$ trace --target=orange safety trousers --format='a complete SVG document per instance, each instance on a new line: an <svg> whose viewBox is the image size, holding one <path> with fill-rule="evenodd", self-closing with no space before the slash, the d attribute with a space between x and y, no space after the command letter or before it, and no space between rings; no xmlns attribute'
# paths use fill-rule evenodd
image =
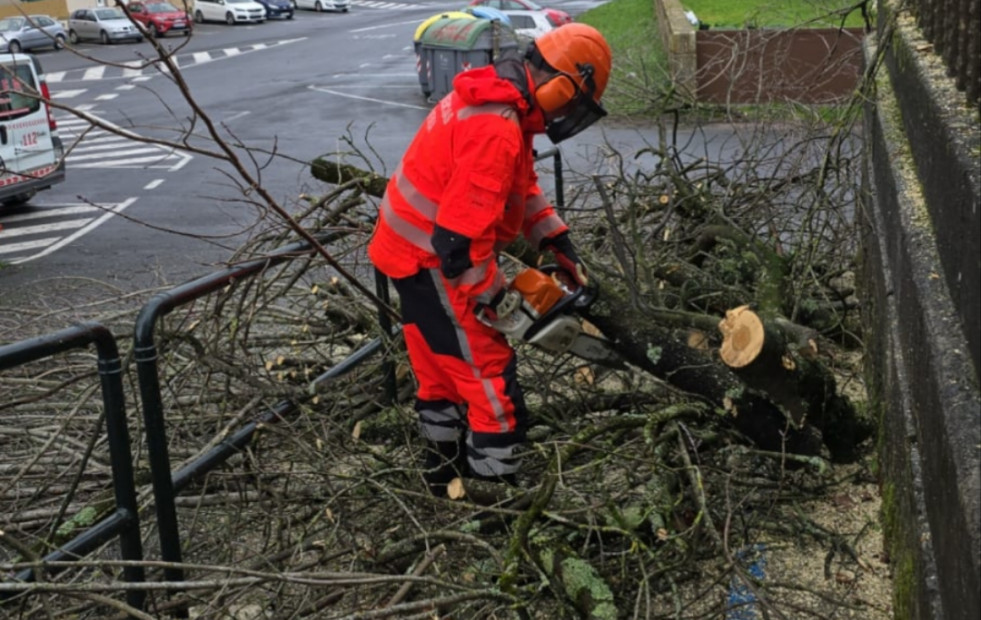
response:
<svg viewBox="0 0 981 620"><path fill-rule="evenodd" d="M422 437L435 442L457 442L465 432L469 467L474 474L485 476L502 476L516 473L519 466L519 449L525 437L528 416L522 392L517 380L515 352L501 333L479 321L476 316L476 302L445 279L438 268L423 269L411 276L392 279L401 301L403 332L411 365L418 383L416 406Z"/></svg>

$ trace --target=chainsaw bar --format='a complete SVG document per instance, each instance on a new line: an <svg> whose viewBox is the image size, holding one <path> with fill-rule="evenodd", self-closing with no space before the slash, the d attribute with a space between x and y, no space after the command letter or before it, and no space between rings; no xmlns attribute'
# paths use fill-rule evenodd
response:
<svg viewBox="0 0 981 620"><path fill-rule="evenodd" d="M612 347L610 341L604 338L591 335L580 331L566 351L585 360L603 365L612 368L623 370L628 367L620 356Z"/></svg>

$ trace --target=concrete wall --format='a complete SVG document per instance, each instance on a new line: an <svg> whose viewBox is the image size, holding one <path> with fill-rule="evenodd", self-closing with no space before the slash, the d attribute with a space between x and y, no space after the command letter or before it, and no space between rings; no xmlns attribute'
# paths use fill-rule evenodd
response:
<svg viewBox="0 0 981 620"><path fill-rule="evenodd" d="M874 100L867 103L865 121L867 145L862 249L868 380L881 420L880 452L883 481L883 521L893 565L896 618L981 618L981 408L977 337L979 318L978 292L981 287L981 218L981 122L958 91L908 15L897 16L885 0L879 9L879 32L866 38L869 63L882 51L885 64L878 74Z"/></svg>

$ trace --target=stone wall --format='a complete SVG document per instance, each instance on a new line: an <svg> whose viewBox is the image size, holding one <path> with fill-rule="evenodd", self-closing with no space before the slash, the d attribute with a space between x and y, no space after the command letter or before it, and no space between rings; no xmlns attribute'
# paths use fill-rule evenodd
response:
<svg viewBox="0 0 981 620"><path fill-rule="evenodd" d="M878 11L879 33L867 37L867 62L885 61L876 78L875 99L867 102L865 119L866 153L862 248L868 379L871 393L881 419L880 453L883 481L883 521L893 565L897 619L981 618L981 404L977 340L981 268L979 204L981 200L981 129L977 113L968 106L908 16L896 15L885 0Z"/></svg>

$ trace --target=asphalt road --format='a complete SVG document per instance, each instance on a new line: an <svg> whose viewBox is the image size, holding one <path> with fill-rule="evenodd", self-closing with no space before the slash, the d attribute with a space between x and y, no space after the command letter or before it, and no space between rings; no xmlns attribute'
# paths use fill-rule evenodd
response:
<svg viewBox="0 0 981 620"><path fill-rule="evenodd" d="M92 282L93 292L123 294L153 286L176 284L218 269L256 221L257 211L230 164L206 155L218 147L171 77L146 61L155 57L150 42L117 45L81 44L73 51L39 52L58 111L59 132L71 149L67 159L68 181L38 195L26 208L0 212L0 305L47 298L63 281ZM261 184L285 204L292 204L301 192L321 193L327 188L309 174L309 160L325 153L351 150L344 137L367 155L377 172L392 171L411 136L430 109L419 88L411 34L422 20L437 12L459 7L459 2L381 2L355 0L349 14L299 12L293 20L271 20L259 25L198 24L192 37L167 36L161 44L173 49L195 106L203 111ZM190 144L204 152L189 153L139 141L138 136L175 139L190 129ZM594 132L570 147L579 160L602 155L602 136ZM127 129L135 138L121 138L92 127L78 112ZM575 14L601 2L590 0L558 0L550 4ZM60 296L52 304L73 302ZM551 146L543 137L539 149Z"/></svg>

